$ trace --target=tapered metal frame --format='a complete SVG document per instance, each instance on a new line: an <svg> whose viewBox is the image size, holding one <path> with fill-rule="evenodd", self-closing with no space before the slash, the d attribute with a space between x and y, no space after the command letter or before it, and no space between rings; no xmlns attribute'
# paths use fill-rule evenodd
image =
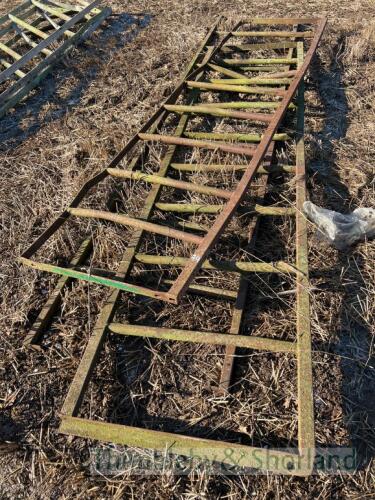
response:
<svg viewBox="0 0 375 500"><path fill-rule="evenodd" d="M230 334L225 334L147 327L114 323L113 319L120 294L120 288L115 288L100 314L62 408L60 431L65 434L131 446L149 448L175 454L199 457L217 462L254 468L262 468L282 474L309 475L312 471L315 448L313 408L311 342L309 311L309 287L307 253L307 230L306 221L302 213L302 207L306 197L306 175L304 151L304 89L302 80L299 85L297 101L296 156L295 176L296 180L296 243L297 255L296 294L297 333L295 342L240 335L241 310L244 309L247 285L241 281L236 304L240 313L234 316ZM282 353L295 356L297 361L298 412L298 450L272 450L169 433L135 427L96 421L78 417L85 392L108 332L115 335L134 336L178 341L225 345L233 351L226 353L232 359L236 346ZM136 232L124 256L117 274L118 279L125 280L131 265L132 259L136 253L142 233L141 229ZM147 218L157 197L161 185L154 185L141 218ZM161 168L160 174L164 174L172 159L175 146L171 146ZM303 42L297 44L297 57L299 66L303 67ZM176 132L182 134L187 118L183 114ZM226 384L225 375L228 371L228 366L224 363L221 384ZM264 191L266 179L259 188L260 192ZM269 464L270 455L275 459ZM267 163L263 167L267 172Z"/></svg>
<svg viewBox="0 0 375 500"><path fill-rule="evenodd" d="M298 67L289 83L288 89L278 91L283 97L264 133L258 138L249 138L242 134L238 135L239 145L217 142L218 134L209 134L214 141L204 141L192 138L192 134L184 131L186 120L179 131L173 136L162 136L154 133L169 113L168 106L172 107L184 89L189 86L199 92L206 85L199 81L204 71L223 47L243 23L238 23L234 30L225 34L217 46L208 51L203 59L202 53L194 62L180 84L163 105L131 140L110 164L107 168L86 183L68 207L36 241L28 248L20 258L21 262L35 269L55 273L68 278L75 278L166 301L176 303L187 290L242 200L270 145L276 138L276 132L307 69L324 30L326 19L315 19L313 22L309 19L314 28L314 34L310 47L305 56L303 64ZM252 157L234 191L227 193L227 200L213 225L203 237L195 236L194 239L187 233L172 231L159 233L182 239L196 245L194 252L184 266L180 274L168 291L151 289L126 282L118 278L109 278L100 274L93 274L70 267L63 267L30 259L41 246L74 214L83 214L77 208L88 191L113 173L115 168L140 140L156 140L175 146L186 145L218 149L239 153ZM157 228L149 223L128 219L121 222L131 226L158 232ZM201 51L207 50L209 42L217 32L214 28L207 37ZM253 19L252 24L269 24L269 19ZM241 145L244 140L258 141L258 146ZM95 211L86 211L84 216L93 217L100 215ZM286 61L292 64L296 59L283 57L283 65ZM158 177L165 177L167 172L162 169ZM225 89L229 87L235 89L236 85L224 85ZM225 134L224 139L231 139L231 134ZM107 214L107 219L113 220L113 216ZM243 86L237 92L249 87ZM285 19L277 22L286 23ZM306 21L300 19L301 24ZM106 216L102 213L101 218ZM131 175L129 170L127 176Z"/></svg>
<svg viewBox="0 0 375 500"><path fill-rule="evenodd" d="M0 84L6 83L8 87L0 93L0 117L17 104L49 74L57 63L76 45L91 34L111 12L111 8L97 8L102 0L95 0L91 2L81 1L73 5L55 0L28 0L0 19ZM21 55L17 50L17 43L20 41L24 42L30 49ZM6 41L2 40L2 36L12 37Z"/></svg>

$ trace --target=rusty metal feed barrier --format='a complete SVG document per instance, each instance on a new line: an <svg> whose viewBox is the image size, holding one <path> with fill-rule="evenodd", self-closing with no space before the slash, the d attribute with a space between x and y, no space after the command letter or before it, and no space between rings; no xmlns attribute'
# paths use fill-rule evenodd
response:
<svg viewBox="0 0 375 500"><path fill-rule="evenodd" d="M74 5L56 0L28 0L7 14L0 18L0 117L22 100L26 96L50 73L56 63L60 60L76 45L85 38L89 36L111 12L110 8L98 8L100 0L89 2L78 0Z"/></svg>
<svg viewBox="0 0 375 500"><path fill-rule="evenodd" d="M188 68L181 83L164 104L131 140L105 170L86 183L68 208L21 257L21 261L36 269L54 272L62 276L26 340L26 344L37 345L60 302L62 289L75 278L109 286L113 289L98 318L61 411L62 421L60 429L62 433L127 445L154 449L187 456L193 447L195 456L202 449L202 457L216 459L221 455L223 463L235 463L239 458L242 466L259 468L259 459L266 461L270 450L164 432L97 421L79 417L80 408L89 382L108 332L117 335L146 337L178 341L225 345L226 351L219 387L225 392L229 387L236 347L284 353L295 356L297 361L298 411L298 451L272 451L279 460L265 468L287 474L307 475L311 473L315 442L314 435L306 221L301 210L306 196L304 146L304 89L303 78L323 32L325 19L255 19L238 23L231 32L221 34L217 31L218 23L211 29ZM296 263L207 260L208 252L222 233L230 217L244 209L240 204L250 186L252 196L258 201L265 196L268 178L275 171L295 176L296 207L276 207L253 204L249 233L250 246L254 246L258 219L264 215L296 217ZM124 291L173 302L185 291L236 301L229 334L123 324L113 321L120 295ZM135 228L116 273L89 274L82 265L92 250L93 242L91 237L84 241L73 258L70 266L65 268L30 260L31 256L72 216L103 219ZM297 333L295 342L240 334L249 281L245 277L252 273L285 273L296 277L296 298ZM139 219L116 212L79 208L79 204L89 190L109 176L125 181L148 183L152 186ZM127 282L136 263L154 266L182 267L185 276L174 281L169 292L142 287ZM149 232L180 239L203 249L202 259L165 255L139 253L140 244ZM187 131L190 119L196 115L210 116L265 124L259 133L224 133ZM250 164L180 163L174 159L180 147L200 148L251 157ZM151 215L157 211L219 214L211 228L203 228L187 222L188 232L148 221ZM116 168L140 140L147 145L150 141L169 145L156 174L137 170L149 148L129 159L125 169ZM232 193L220 187L179 180L175 174L190 174L197 171L218 173L226 171L243 173L241 179ZM238 290L226 290L191 283L198 268L241 273ZM217 197L222 201L216 204L188 204L159 201L164 186L172 187L181 192L196 192ZM291 166L276 162L275 152L278 143L295 143L295 161ZM291 133L281 133L278 129L287 109L296 115L296 129ZM158 133L170 113L178 114L180 118L173 135ZM278 57L261 58L258 51L275 51ZM213 91L223 97L224 101L212 102ZM255 27L255 31L238 31L241 26ZM275 31L273 26L286 26L285 31ZM262 24L273 31L257 31ZM257 186L250 184L256 173ZM197 232L205 232L206 236L197 236ZM231 459L225 454L231 449ZM176 103L181 96L184 103ZM248 57L256 51L256 57Z"/></svg>

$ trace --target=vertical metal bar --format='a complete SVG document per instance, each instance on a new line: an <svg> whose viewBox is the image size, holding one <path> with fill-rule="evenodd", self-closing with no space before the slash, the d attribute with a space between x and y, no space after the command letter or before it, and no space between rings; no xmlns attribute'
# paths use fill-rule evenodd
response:
<svg viewBox="0 0 375 500"><path fill-rule="evenodd" d="M296 153L296 253L297 268L303 273L297 277L297 298L296 302L297 322L297 375L298 397L298 444L300 454L310 462L311 467L315 451L313 394L311 343L310 306L309 290L307 225L305 217L302 212L303 204L306 199L306 179L304 133L304 83L301 82L298 92L298 97ZM298 42L297 53L299 64L303 63L303 42Z"/></svg>

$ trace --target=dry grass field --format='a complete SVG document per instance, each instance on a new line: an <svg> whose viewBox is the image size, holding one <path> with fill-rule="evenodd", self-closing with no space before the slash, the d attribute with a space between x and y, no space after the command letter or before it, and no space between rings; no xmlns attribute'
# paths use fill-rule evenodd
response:
<svg viewBox="0 0 375 500"><path fill-rule="evenodd" d="M142 477L126 474L109 478L91 475L88 465L90 442L58 435L59 412L100 308L109 290L79 282L64 297L61 312L43 343L44 351L27 350L21 343L57 280L46 273L38 274L17 264L16 258L62 209L88 178L103 168L170 93L209 28L221 13L231 22L249 16L328 16L328 25L308 78L306 97L306 142L310 200L322 206L344 212L363 206L374 207L375 151L375 3L371 0L288 0L284 2L233 0L164 0L132 1L107 0L114 13L92 37L68 56L31 96L0 121L1 300L0 305L0 440L18 444L13 453L0 454L0 499L98 498L225 499L253 498L260 499L309 498L366 499L375 497L375 442L374 283L375 241L362 243L344 253L323 245L310 230L311 284L319 290L312 294L312 317L315 420L318 446L354 446L361 462L354 475L315 475L307 479L272 475L212 476L197 472L186 476L166 475ZM113 421L144 425L154 420L156 428L189 432L199 435L199 425L212 427L214 439L241 433L247 435L251 443L282 447L295 442L296 418L295 366L283 355L244 353L238 359L235 390L228 398L217 397L214 390L223 357L222 347L129 340L106 344L84 404L85 414ZM184 298L180 306L147 307L127 296L119 312L135 317L157 319L160 325L226 331L230 322L230 313L224 303L209 308L205 299ZM287 298L279 308L270 302L265 310L256 301L256 291L265 285L254 277L253 308L247 312L246 323L266 336L292 335ZM112 233L109 247L98 249L98 260L106 264L113 252L121 249L121 238ZM274 233L291 253L289 220L281 220ZM265 220L258 245L265 250L276 247ZM62 238L49 251L51 255L68 253L70 243ZM0 14L19 3L13 0L0 0ZM142 199L144 193L133 191L133 200Z"/></svg>

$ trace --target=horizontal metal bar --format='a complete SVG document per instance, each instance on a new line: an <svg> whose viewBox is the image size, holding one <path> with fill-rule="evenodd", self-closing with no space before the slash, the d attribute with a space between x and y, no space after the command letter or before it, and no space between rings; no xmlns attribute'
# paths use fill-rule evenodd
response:
<svg viewBox="0 0 375 500"><path fill-rule="evenodd" d="M262 75L262 78L266 79L271 78L269 79L276 78L286 78L293 77L297 74L297 70L286 70L288 71L272 72L267 73L269 74Z"/></svg>
<svg viewBox="0 0 375 500"><path fill-rule="evenodd" d="M214 84L239 85L250 85L254 84L271 85L289 85L291 82L291 80L286 78L233 78L229 79L210 79L209 81Z"/></svg>
<svg viewBox="0 0 375 500"><path fill-rule="evenodd" d="M249 109L247 108L254 109L276 109L280 104L280 102L272 101L245 101L241 101L227 102L203 103L205 107L216 107L220 106L221 109ZM292 102L288 107L288 109L295 109L296 107Z"/></svg>
<svg viewBox="0 0 375 500"><path fill-rule="evenodd" d="M208 213L214 214L218 213L223 209L223 205L211 205L199 204L177 203L168 203L156 202L155 206L158 210L166 212L189 213L203 213L210 214Z"/></svg>
<svg viewBox="0 0 375 500"><path fill-rule="evenodd" d="M317 24L320 20L320 18L314 18L293 17L289 18L251 18L247 20L242 21L241 25L243 26L247 24L266 25L293 25L300 24L304 25L309 24Z"/></svg>
<svg viewBox="0 0 375 500"><path fill-rule="evenodd" d="M45 263L33 261L24 257L19 257L19 262L33 269L40 271L44 271L64 276L105 286L123 291L157 299L168 301L170 300L167 293L155 290L125 282L120 279L112 279L107 277L91 274L73 269L67 268Z"/></svg>
<svg viewBox="0 0 375 500"><path fill-rule="evenodd" d="M109 331L116 334L168 340L175 341L199 343L213 345L229 345L237 347L264 350L274 352L290 352L294 353L296 349L295 343L267 338L251 336L225 334L200 331L195 331L154 327L116 323L111 323L108 327Z"/></svg>
<svg viewBox="0 0 375 500"><path fill-rule="evenodd" d="M191 140L186 138L178 137L174 137L166 135L148 134L140 133L142 134L138 134L139 138L146 141L161 142L166 144L170 144L214 150L243 155L248 156L252 156L257 148L246 146L237 146L218 142L214 142L195 140Z"/></svg>
<svg viewBox="0 0 375 500"><path fill-rule="evenodd" d="M79 217L100 219L140 229L165 236L171 238L173 238L185 241L189 243L198 244L202 241L201 237L188 233L183 232L172 228L129 217L125 215L105 211L79 208L68 208L67 211L72 215Z"/></svg>
<svg viewBox="0 0 375 500"><path fill-rule="evenodd" d="M247 165L221 164L211 164L181 163L172 163L170 166L176 170L191 172L208 171L237 171L235 170L243 171L247 169ZM275 164L277 165L260 166L257 171L258 174L281 173L281 172L290 173L295 173L295 165L287 165Z"/></svg>
<svg viewBox="0 0 375 500"><path fill-rule="evenodd" d="M296 212L295 208L291 207L266 206L256 205L256 209L258 213L262 215L279 216L295 216Z"/></svg>
<svg viewBox="0 0 375 500"><path fill-rule="evenodd" d="M244 76L244 75L238 72L231 69L220 66L216 64L208 63L208 67L217 72L219 72L227 76L229 76L233 78L239 78Z"/></svg>
<svg viewBox="0 0 375 500"><path fill-rule="evenodd" d="M64 434L77 436L112 443L155 450L170 454L186 456L195 459L200 458L204 464L208 460L218 463L224 463L233 467L243 467L259 469L263 465L265 469L283 474L304 476L310 472L302 468L298 454L285 451L257 448L239 444L200 438L136 427L122 425L68 416L62 416L59 432ZM270 456L275 457L270 462Z"/></svg>
<svg viewBox="0 0 375 500"><path fill-rule="evenodd" d="M265 87L255 87L243 86L231 85L217 84L202 82L198 82L186 81L188 88L197 88L201 90L214 91L224 91L242 93L255 94L262 95L266 95L285 96L285 90L271 88Z"/></svg>
<svg viewBox="0 0 375 500"><path fill-rule="evenodd" d="M0 42L0 50L1 50L12 57L14 60L18 60L21 59L22 56L15 51L11 48L4 44L5 43Z"/></svg>
<svg viewBox="0 0 375 500"><path fill-rule="evenodd" d="M222 60L228 65L240 66L251 65L288 65L297 63L297 58L276 58L264 59L260 58L238 59L232 59L228 58Z"/></svg>
<svg viewBox="0 0 375 500"><path fill-rule="evenodd" d="M178 226L185 230L185 229L189 229L204 232L208 232L209 228L207 225L200 224L192 221L179 220L178 222L177 220L177 226Z"/></svg>
<svg viewBox="0 0 375 500"><path fill-rule="evenodd" d="M79 12L82 10L82 6L71 5L71 4L58 1L59 0L48 0L50 1L48 2L53 4L63 12ZM98 8L94 8L89 12L94 15L98 14L102 11ZM85 17L88 21L89 20L93 17L89 14L86 14ZM89 4L86 2L85 6Z"/></svg>
<svg viewBox="0 0 375 500"><path fill-rule="evenodd" d="M186 191L196 192L209 195L217 196L223 198L230 199L232 192L209 186L192 183L161 176L148 174L137 171L128 171L120 169L113 169L111 168L107 170L110 175L114 177L143 181L143 182L173 187Z"/></svg>
<svg viewBox="0 0 375 500"><path fill-rule="evenodd" d="M260 142L263 136L260 134L224 133L198 132L184 132L184 136L193 139L207 139L211 141L220 140L228 141L251 142ZM292 139L288 134L284 133L277 133L273 135L272 140L277 141L287 141Z"/></svg>
<svg viewBox="0 0 375 500"><path fill-rule="evenodd" d="M237 37L259 37L257 36L266 37L299 38L310 38L314 36L314 32L312 31L299 32L291 31L232 31L230 35ZM229 32L217 32L221 35L225 35Z"/></svg>
<svg viewBox="0 0 375 500"><path fill-rule="evenodd" d="M228 111L224 109L220 108L219 103L217 107L206 107L203 105L195 105L191 106L181 105L166 105L164 108L170 111L181 114L185 113L204 114L213 115L211 116L227 117L237 119L253 121L258 121L266 123L270 122L273 116L269 114L259 113L250 113L234 111Z"/></svg>
<svg viewBox="0 0 375 500"><path fill-rule="evenodd" d="M279 50L290 48L297 48L297 42L281 41L283 42L265 42L259 43L245 44L240 42L231 41L222 49L223 53L225 48L231 49L232 47L237 50L244 51L249 51L266 49L281 49Z"/></svg>
<svg viewBox="0 0 375 500"><path fill-rule="evenodd" d="M225 272L242 273L277 273L300 274L297 268L292 265L282 261L270 263L260 262L227 261L210 260L205 260L202 265L202 269L217 270ZM144 254L137 253L135 256L136 261L146 264L155 265L160 265L180 267L185 266L189 259L184 257L171 256L164 256Z"/></svg>
<svg viewBox="0 0 375 500"><path fill-rule="evenodd" d="M265 66L267 65L259 66L247 66L243 65L245 66L241 66L235 67L243 72L256 72L267 73L271 73L273 74L276 70L281 71L284 66L271 66L273 65ZM264 76L266 75L261 75Z"/></svg>
<svg viewBox="0 0 375 500"><path fill-rule="evenodd" d="M179 203L165 203L159 202L154 205L159 210L168 212L189 213L200 213L213 214L220 213L224 207L224 205L195 204ZM256 213L262 215L282 216L289 215L295 215L296 211L292 208L265 206L256 204L253 208L239 207L238 212L249 214Z"/></svg>

